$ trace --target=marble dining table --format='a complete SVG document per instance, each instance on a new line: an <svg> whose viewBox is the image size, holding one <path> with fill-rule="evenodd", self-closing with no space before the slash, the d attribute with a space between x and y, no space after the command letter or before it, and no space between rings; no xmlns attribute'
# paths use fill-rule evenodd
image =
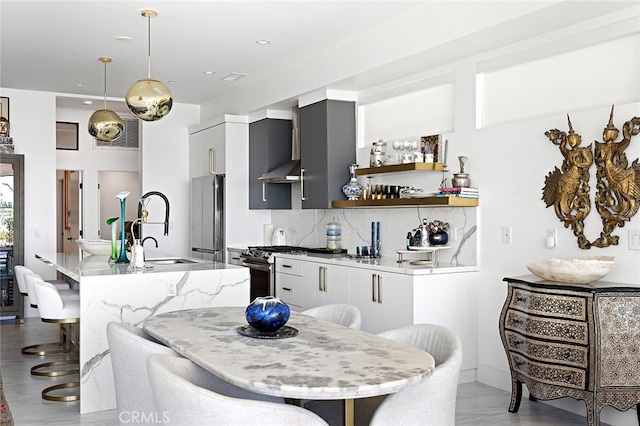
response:
<svg viewBox="0 0 640 426"><path fill-rule="evenodd" d="M166 313L147 318L142 325L147 333L225 381L253 392L297 400L345 400L345 425L352 425L354 420L354 399L394 393L406 387L427 379L435 367L434 357L419 348L302 314L293 312L286 326L298 331L294 336L276 339L248 337L240 333L239 328L247 326L243 307L216 307L212 308L190 309Z"/></svg>

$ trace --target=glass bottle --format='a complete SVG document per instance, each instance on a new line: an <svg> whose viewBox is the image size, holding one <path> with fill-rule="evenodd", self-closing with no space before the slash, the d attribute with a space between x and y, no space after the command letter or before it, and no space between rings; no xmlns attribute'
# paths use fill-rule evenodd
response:
<svg viewBox="0 0 640 426"><path fill-rule="evenodd" d="M333 220L327 223L326 236L326 248L330 250L337 250L341 248L341 225L334 216Z"/></svg>

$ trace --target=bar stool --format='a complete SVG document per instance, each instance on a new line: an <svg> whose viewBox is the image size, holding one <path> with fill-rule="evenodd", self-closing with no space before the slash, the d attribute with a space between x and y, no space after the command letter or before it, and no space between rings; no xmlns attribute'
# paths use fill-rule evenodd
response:
<svg viewBox="0 0 640 426"><path fill-rule="evenodd" d="M64 353L69 352L69 348L66 342L66 337L65 330L61 325L59 333L60 339L56 342L43 343L22 347L21 354L30 355L44 356L50 354ZM37 300L33 285L33 280L37 279L42 280L42 278L24 266L14 266L20 292L28 296L30 301L30 306L34 308L38 308ZM56 288L60 288L61 296L66 299L73 300L79 300L79 291L69 289L68 284L57 279L53 284ZM26 277L36 277L28 279Z"/></svg>
<svg viewBox="0 0 640 426"><path fill-rule="evenodd" d="M79 299L75 300L64 299L61 295L59 290L53 285L31 275L26 277L28 282L32 279L42 322L57 323L69 328L68 335L73 338L76 356L79 354L79 331L80 303ZM42 392L42 398L46 400L60 402L78 401L80 397L79 392L71 395L52 395L52 392L63 389L74 388L80 388L80 382L71 382L54 385L46 388ZM49 367L74 363L79 364L79 358L74 360L58 361L43 364L32 368L32 375L34 369L44 367ZM55 376L71 374L71 371L79 372L79 368L75 370L65 370L69 372L55 372ZM73 331L75 325L75 334Z"/></svg>

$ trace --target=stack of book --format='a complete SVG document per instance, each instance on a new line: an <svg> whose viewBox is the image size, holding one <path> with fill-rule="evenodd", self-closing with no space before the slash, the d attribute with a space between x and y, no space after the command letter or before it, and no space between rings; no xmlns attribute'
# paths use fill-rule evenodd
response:
<svg viewBox="0 0 640 426"><path fill-rule="evenodd" d="M440 197L451 196L471 198L479 198L479 193L478 188L462 187L443 187L445 188L440 188L440 192L436 195Z"/></svg>

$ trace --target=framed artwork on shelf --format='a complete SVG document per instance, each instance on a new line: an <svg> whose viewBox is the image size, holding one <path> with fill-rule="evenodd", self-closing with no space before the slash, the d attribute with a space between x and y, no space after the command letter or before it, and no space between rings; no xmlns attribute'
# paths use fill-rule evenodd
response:
<svg viewBox="0 0 640 426"><path fill-rule="evenodd" d="M78 150L78 123L70 122L62 122L58 121L56 124L56 149L61 150Z"/></svg>
<svg viewBox="0 0 640 426"><path fill-rule="evenodd" d="M3 117L10 121L9 112L9 98L7 97L0 97L0 117Z"/></svg>

